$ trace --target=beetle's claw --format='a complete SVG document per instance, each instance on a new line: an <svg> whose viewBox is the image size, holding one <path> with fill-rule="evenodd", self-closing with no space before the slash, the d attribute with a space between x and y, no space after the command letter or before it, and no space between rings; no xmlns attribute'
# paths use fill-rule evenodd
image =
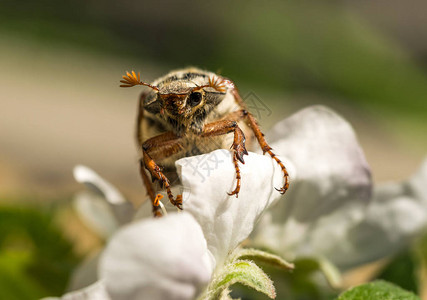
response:
<svg viewBox="0 0 427 300"><path fill-rule="evenodd" d="M161 209L161 207L159 206L153 206L153 213L154 217L158 218L163 216Z"/></svg>
<svg viewBox="0 0 427 300"><path fill-rule="evenodd" d="M239 194L240 187L236 187L236 189L229 193L228 192L226 193L230 196L236 195L236 198L238 198L238 194Z"/></svg>
<svg viewBox="0 0 427 300"><path fill-rule="evenodd" d="M280 189L276 188L275 188L279 193L283 195L284 194L285 194L288 188L286 185L281 188Z"/></svg>
<svg viewBox="0 0 427 300"><path fill-rule="evenodd" d="M183 210L182 203L183 205L182 196L183 195L177 195L176 200L171 201L172 204L176 207L181 210Z"/></svg>

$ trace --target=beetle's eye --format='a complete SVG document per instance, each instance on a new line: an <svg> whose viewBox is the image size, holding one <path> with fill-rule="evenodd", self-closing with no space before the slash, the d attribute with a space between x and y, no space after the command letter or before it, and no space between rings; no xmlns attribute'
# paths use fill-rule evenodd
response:
<svg viewBox="0 0 427 300"><path fill-rule="evenodd" d="M202 94L199 92L194 92L190 94L188 102L190 106L194 107L200 103L202 98Z"/></svg>

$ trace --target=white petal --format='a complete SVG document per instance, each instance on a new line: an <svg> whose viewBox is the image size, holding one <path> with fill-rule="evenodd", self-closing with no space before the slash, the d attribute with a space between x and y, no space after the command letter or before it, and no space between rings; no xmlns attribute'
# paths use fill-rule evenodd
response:
<svg viewBox="0 0 427 300"><path fill-rule="evenodd" d="M107 201L111 208L113 212L115 217L121 225L122 224L129 222L132 218L135 212L135 211L131 203L129 203L121 193L110 183L104 179L91 169L87 167L82 165L78 165L73 169L74 176L77 181L84 184L91 190Z"/></svg>
<svg viewBox="0 0 427 300"><path fill-rule="evenodd" d="M111 299L105 289L103 282L99 281L83 289L76 291L68 293L59 298L53 297L44 298L41 300L57 300L61 299L62 300L109 300Z"/></svg>
<svg viewBox="0 0 427 300"><path fill-rule="evenodd" d="M90 188L99 193L108 200L111 204L118 204L125 203L126 201L119 191L110 183L101 177L95 172L91 169L83 165L79 165L74 168L73 173L76 181L86 184Z"/></svg>
<svg viewBox="0 0 427 300"><path fill-rule="evenodd" d="M93 194L86 191L83 191L76 194L73 200L73 205L78 215L83 222L100 236L105 239L109 238L113 233L113 232L119 228L119 224L114 215L110 206L105 202L104 198Z"/></svg>
<svg viewBox="0 0 427 300"><path fill-rule="evenodd" d="M73 291L81 289L90 285L98 281L98 266L101 252L100 251L88 257L81 263L77 267L72 273L67 289L67 291Z"/></svg>
<svg viewBox="0 0 427 300"><path fill-rule="evenodd" d="M142 219L151 218L153 217L152 206L151 201L144 201L137 209L135 214L134 216L134 220L138 220ZM163 203L164 199L160 201ZM177 193L173 194L176 195L176 194Z"/></svg>
<svg viewBox="0 0 427 300"><path fill-rule="evenodd" d="M382 185L375 189L373 200L368 209L364 221L349 230L348 235L348 241L344 241L347 247L337 247L332 254L335 258L337 264L343 269L350 268L361 264L370 262L396 253L405 247L409 245L410 241L427 226L427 194L426 190L427 182L427 159L419 171L408 182Z"/></svg>
<svg viewBox="0 0 427 300"><path fill-rule="evenodd" d="M231 152L227 150L217 150L207 154L180 159L176 163L177 168L185 193L183 194L184 210L192 214L201 226L208 244L209 249L216 259L218 264L222 263L226 256L230 252L250 234L258 218L270 204L281 196L279 192L274 189L274 187L280 188L283 183L283 176L280 169L270 157L252 153L244 157L245 164L239 163L241 174L241 188L238 198L226 194L233 190L236 184L236 172L232 160Z"/></svg>
<svg viewBox="0 0 427 300"><path fill-rule="evenodd" d="M189 213L184 212L179 214L173 213L163 218L143 220L126 226L119 230L111 240L102 256L100 264L100 276L105 282L107 290L113 299L194 299L209 282L211 274L211 267L206 265L206 257L208 253L202 231L199 225Z"/></svg>
<svg viewBox="0 0 427 300"><path fill-rule="evenodd" d="M360 212L369 202L371 191L371 181L370 170L353 130L347 122L331 110L321 106L314 106L303 110L278 123L266 137L276 141L272 145L274 153L288 157L295 165L297 176L291 183L284 200L279 202L262 221L254 237L256 243L269 247L285 255L302 253L307 254L314 252L311 236L313 230L325 222L327 223L327 218L336 219L335 213L343 214L348 217L340 219L351 224L359 221L362 216ZM334 224L335 235L339 236L343 234L340 230L344 224Z"/></svg>

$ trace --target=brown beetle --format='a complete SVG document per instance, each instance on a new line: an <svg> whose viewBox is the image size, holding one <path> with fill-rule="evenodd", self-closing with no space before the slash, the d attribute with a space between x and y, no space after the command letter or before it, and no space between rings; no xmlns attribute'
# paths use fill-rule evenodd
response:
<svg viewBox="0 0 427 300"><path fill-rule="evenodd" d="M272 151L271 147L267 143L254 116L248 111L233 82L214 73L194 68L188 68L180 70L173 71L149 84L141 81L139 73L132 72L123 77L120 87L131 87L137 85L142 85L150 88L141 95L138 108L137 125L137 143L141 150L140 173L153 205L153 212L155 216L161 216L159 201L163 196L157 194L145 170L150 173L153 182L157 180L162 188L166 189L169 200L175 206L182 209L182 194L174 198L171 189L171 180L165 175L166 171L171 171L172 176L176 175L175 161L181 158L210 152L219 148L233 149L233 162L235 167L237 180L235 189L228 194L238 196L240 190L241 176L238 162L244 163L244 155L248 154L245 144L247 138L256 138L264 154L268 153L280 166L284 175L284 186L277 191L284 194L289 186L289 175L284 165ZM233 140L227 139L228 133L234 133ZM163 167L165 171L159 165Z"/></svg>

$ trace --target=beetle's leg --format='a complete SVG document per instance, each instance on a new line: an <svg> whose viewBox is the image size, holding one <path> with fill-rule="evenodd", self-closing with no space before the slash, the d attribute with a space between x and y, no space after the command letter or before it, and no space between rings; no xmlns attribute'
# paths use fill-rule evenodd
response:
<svg viewBox="0 0 427 300"><path fill-rule="evenodd" d="M237 89L233 88L232 92L236 101L246 112L246 117L250 127L251 127L254 134L264 154L267 153L274 159L281 168L284 175L284 186L279 189L275 188L283 195L289 187L289 176L288 172L286 168L279 158L272 152L272 149L265 140L264 135L261 131L260 127L257 122L255 118L251 113L246 110L246 106L239 94Z"/></svg>
<svg viewBox="0 0 427 300"><path fill-rule="evenodd" d="M163 188L166 189L169 200L172 204L182 210L182 195L179 195L174 199L171 189L170 181L163 173L161 168L155 163L154 159L165 158L179 152L183 149L180 138L170 131L149 139L142 144L142 158L140 161L140 173L153 205L153 212L155 216L161 215L159 205L159 195L155 196L150 182L144 168L148 170L151 175L153 181L158 180Z"/></svg>
<svg viewBox="0 0 427 300"><path fill-rule="evenodd" d="M277 163L281 168L282 171L284 175L284 186L279 189L276 188L276 190L283 194L288 190L289 186L289 176L288 172L286 168L279 158L272 152L272 148L268 145L264 137L264 135L261 131L260 128L252 114L248 113L247 117L250 125L257 139L264 154L267 152Z"/></svg>
<svg viewBox="0 0 427 300"><path fill-rule="evenodd" d="M244 163L243 155L248 154L248 153L245 147L245 137L243 132L238 125L236 121L230 120L222 120L214 122L205 125L203 131L201 135L203 137L209 137L221 135L229 133L234 131L234 138L233 143L231 147L234 149L233 162L235 167L237 180L236 187L229 195L236 195L237 198L240 190L240 186L241 180L240 171L238 163L238 159L243 165Z"/></svg>
<svg viewBox="0 0 427 300"><path fill-rule="evenodd" d="M159 217L162 216L161 209L159 203L159 197L154 194L154 191L151 183L148 177L144 168L144 164L142 158L140 161L140 169L139 167L141 177L146 188L148 194L151 200L153 209L153 213L155 217Z"/></svg>

